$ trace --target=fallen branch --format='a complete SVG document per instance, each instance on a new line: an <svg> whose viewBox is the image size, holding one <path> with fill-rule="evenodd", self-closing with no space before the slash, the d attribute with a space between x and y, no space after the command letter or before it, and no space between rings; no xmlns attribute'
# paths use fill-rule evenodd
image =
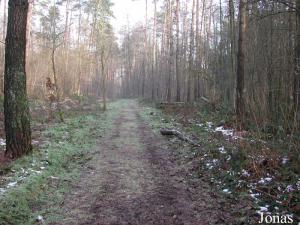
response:
<svg viewBox="0 0 300 225"><path fill-rule="evenodd" d="M180 132L174 129L168 129L162 128L160 131L161 134L165 136L172 136L170 135L176 136L179 140L184 141L192 145L193 146L200 147L200 145L194 141L189 138L185 136Z"/></svg>

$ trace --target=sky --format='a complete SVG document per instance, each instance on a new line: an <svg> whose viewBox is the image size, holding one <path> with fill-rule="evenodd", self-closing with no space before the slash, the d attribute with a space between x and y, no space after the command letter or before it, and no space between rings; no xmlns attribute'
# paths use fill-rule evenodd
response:
<svg viewBox="0 0 300 225"><path fill-rule="evenodd" d="M117 35L121 28L121 27L128 24L128 19L131 26L139 22L143 22L145 18L145 0L111 0L114 4L113 9L115 19L112 20L112 24ZM150 12L152 16L153 11L151 1L148 0L148 13L150 18Z"/></svg>

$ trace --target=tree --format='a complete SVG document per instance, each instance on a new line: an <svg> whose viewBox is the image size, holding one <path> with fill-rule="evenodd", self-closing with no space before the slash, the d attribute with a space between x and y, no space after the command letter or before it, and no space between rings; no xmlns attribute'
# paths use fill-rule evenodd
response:
<svg viewBox="0 0 300 225"><path fill-rule="evenodd" d="M245 55L245 46L244 39L245 41L246 23L246 10L247 0L240 0L239 11L239 34L238 45L237 66L237 79L236 100L236 113L238 117L242 121L243 121L245 112L244 93L244 85Z"/></svg>
<svg viewBox="0 0 300 225"><path fill-rule="evenodd" d="M32 149L31 140L30 117L29 108L26 90L26 73L25 69L26 61L26 37L27 17L29 4L27 0L10 0L9 3L8 19L5 54L5 64L4 87L4 109L5 121L6 143L6 155L15 158L30 152Z"/></svg>
<svg viewBox="0 0 300 225"><path fill-rule="evenodd" d="M179 32L180 32L179 27L179 20L180 0L176 0L176 57L175 61L176 67L176 101L178 101L178 103L181 99L181 87L180 80L181 80L179 68L179 56L180 52L179 49L180 45Z"/></svg>
<svg viewBox="0 0 300 225"><path fill-rule="evenodd" d="M54 1L53 7L52 5L49 9L49 13L41 18L41 23L44 31L39 34L49 43L47 43L47 47L51 49L51 61L53 80L54 82L56 99L58 112L59 114L59 118L61 122L64 122L64 119L62 110L60 104L61 95L62 95L58 79L56 66L55 55L56 51L58 48L63 42L61 39L63 38L62 34L64 34L64 32L59 23L60 19L59 10L57 6L56 5L56 1Z"/></svg>
<svg viewBox="0 0 300 225"><path fill-rule="evenodd" d="M193 0L192 9L191 27L190 32L190 38L189 49L190 49L188 62L189 66L188 78L187 91L187 101L190 102L192 101L192 90L191 90L193 74L192 75L193 70L193 66L194 48L194 33L195 15L195 0Z"/></svg>
<svg viewBox="0 0 300 225"><path fill-rule="evenodd" d="M300 102L300 0L297 0L296 3L296 36L295 45L296 43L295 50L295 64L294 83L294 89L293 93L294 103L294 112L296 117L297 115Z"/></svg>

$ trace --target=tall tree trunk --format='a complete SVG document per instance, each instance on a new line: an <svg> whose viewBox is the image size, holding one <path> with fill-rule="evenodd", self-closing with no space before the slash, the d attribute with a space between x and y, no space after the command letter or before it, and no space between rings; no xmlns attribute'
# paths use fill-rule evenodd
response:
<svg viewBox="0 0 300 225"><path fill-rule="evenodd" d="M198 61L199 52L198 54L199 48L199 23L200 17L199 19L200 13L200 8L199 10L200 4L199 0L196 0L196 16L195 14L196 19L196 23L195 40L195 66L198 70L199 60ZM198 98L199 82L199 75L197 71L194 75L194 98L196 102Z"/></svg>
<svg viewBox="0 0 300 225"><path fill-rule="evenodd" d="M246 13L247 0L240 0L239 11L239 34L238 45L237 66L237 78L236 99L236 113L239 119L242 121L244 120L245 109L244 96L244 79L245 57L245 46L244 39L245 41L246 23Z"/></svg>
<svg viewBox="0 0 300 225"><path fill-rule="evenodd" d="M5 69L4 92L4 109L5 121L6 143L6 154L14 158L21 156L23 154L29 153L32 149L31 140L30 117L29 108L26 90L26 37L27 17L29 4L27 0L9 0L8 22L5 51Z"/></svg>
<svg viewBox="0 0 300 225"><path fill-rule="evenodd" d="M192 101L192 90L191 90L193 74L193 67L194 49L194 33L195 15L195 1L197 0L193 0L192 11L191 29L190 32L190 42L189 63L188 81L187 88L187 101L190 102Z"/></svg>
<svg viewBox="0 0 300 225"><path fill-rule="evenodd" d="M168 15L169 13L168 20L168 48L169 52L168 61L168 72L167 89L167 101L170 102L171 102L172 94L172 81L173 63L173 20L172 11L173 1L169 0L168 3Z"/></svg>
<svg viewBox="0 0 300 225"><path fill-rule="evenodd" d="M145 46L144 55L143 65L142 84L142 96L145 97L145 93L146 77L148 65L147 66L148 49L148 33L147 35L148 27L148 0L145 0L145 31L144 35L145 37L144 48Z"/></svg>
<svg viewBox="0 0 300 225"><path fill-rule="evenodd" d="M26 71L28 71L29 67L28 69L28 64L29 60L28 59L30 50L31 32L31 26L32 12L33 8L34 0L31 0L29 3L28 13L27 18L27 28L26 39L27 37L26 44Z"/></svg>
<svg viewBox="0 0 300 225"><path fill-rule="evenodd" d="M294 111L296 116L299 109L300 99L300 0L297 0L296 3L296 39L295 44L296 42L295 51L295 64L294 83L294 89L293 93L294 105Z"/></svg>
<svg viewBox="0 0 300 225"><path fill-rule="evenodd" d="M105 71L104 52L103 48L101 51L101 70L102 80L102 84L103 92L102 90L103 104L103 111L106 111L106 77L107 75Z"/></svg>
<svg viewBox="0 0 300 225"><path fill-rule="evenodd" d="M236 47L235 49L236 43L235 24L235 15L234 0L229 0L229 6L228 4L229 10L229 18L230 22L229 22L230 42L230 55L231 69L230 73L229 86L230 90L233 90L233 93L229 93L230 95L230 105L234 107L235 107L234 101L235 97L235 82L234 75L236 72Z"/></svg>
<svg viewBox="0 0 300 225"><path fill-rule="evenodd" d="M157 62L156 64L157 58L157 43L156 39L157 33L157 0L155 0L153 1L154 5L154 14L153 19L154 17L153 34L153 44L152 61L153 59L152 66L152 77L151 81L152 85L151 90L151 97L153 101L155 98L155 73L157 70Z"/></svg>
<svg viewBox="0 0 300 225"><path fill-rule="evenodd" d="M7 22L7 0L4 0L3 5L4 9L3 10L4 14L3 15L3 31L2 36L3 34L3 40L4 40L6 36Z"/></svg>
<svg viewBox="0 0 300 225"><path fill-rule="evenodd" d="M176 100L178 103L181 99L181 85L180 80L181 80L179 68L179 59L180 49L179 28L179 20L180 0L176 0L176 57L175 61L176 67Z"/></svg>
<svg viewBox="0 0 300 225"><path fill-rule="evenodd" d="M76 93L79 97L81 93L81 86L80 88L82 73L82 49L80 41L81 32L81 28L82 12L81 0L79 0L79 2L78 3L80 8L79 9L78 27L77 45L78 49L79 47L78 61L79 59L78 68L78 73L76 89Z"/></svg>

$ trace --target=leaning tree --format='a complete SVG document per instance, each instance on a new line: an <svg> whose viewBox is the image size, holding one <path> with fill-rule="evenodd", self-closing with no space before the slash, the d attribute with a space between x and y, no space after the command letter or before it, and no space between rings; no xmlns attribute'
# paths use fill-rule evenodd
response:
<svg viewBox="0 0 300 225"><path fill-rule="evenodd" d="M4 111L5 121L6 143L6 155L15 158L27 153L31 151L32 148L31 141L30 116L26 90L26 73L25 69L26 53L26 38L27 16L29 4L28 0L9 0L8 19L5 52L5 63L4 86Z"/></svg>

